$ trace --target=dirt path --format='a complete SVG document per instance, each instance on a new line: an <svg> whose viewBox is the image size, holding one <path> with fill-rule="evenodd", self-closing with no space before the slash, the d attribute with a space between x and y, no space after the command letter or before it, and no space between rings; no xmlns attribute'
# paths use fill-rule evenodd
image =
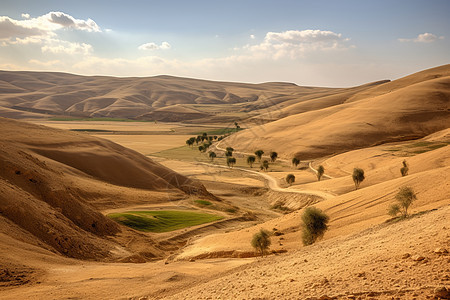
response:
<svg viewBox="0 0 450 300"><path fill-rule="evenodd" d="M300 190L284 188L280 187L276 179L268 174L256 171L244 169L245 168L232 168L232 169L241 171L257 175L264 178L267 182L270 189L274 191L286 193L294 193L312 195L320 197L326 199L334 198L336 195L321 191L317 190ZM204 165L219 168L230 169L229 167L220 165L211 164L209 163L197 162L196 164Z"/></svg>
<svg viewBox="0 0 450 300"><path fill-rule="evenodd" d="M275 191L280 192L297 193L301 194L314 195L320 197L324 199L330 199L335 197L336 195L325 192L318 190L300 190L284 188L280 187L277 180L268 174L246 169L242 168L232 168L234 169L250 173L255 174L264 178L268 183L269 188ZM222 141L220 141L214 145L215 149L222 151L227 151L219 146ZM198 163L210 166L224 168L229 169L228 167L224 166L217 165L205 163ZM251 153L237 151L233 151L233 152L245 155L254 155ZM312 161L309 162L309 167L313 172L317 173L317 170L312 167ZM334 178L324 174L323 177L330 179ZM283 159L277 159L281 161L288 162L287 160Z"/></svg>

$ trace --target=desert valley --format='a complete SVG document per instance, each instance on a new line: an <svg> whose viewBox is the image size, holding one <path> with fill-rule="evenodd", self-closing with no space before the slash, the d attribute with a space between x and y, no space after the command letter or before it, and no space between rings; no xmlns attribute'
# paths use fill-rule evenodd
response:
<svg viewBox="0 0 450 300"><path fill-rule="evenodd" d="M282 82L255 84L210 81L168 76L136 77L81 76L64 73L11 71L0 71L0 299L450 299L450 65L443 65L393 80L383 80L349 88L306 87ZM302 243L304 226L302 217L308 207L318 208L329 217L328 230L310 245ZM404 186L413 190L415 199L409 208L407 218L387 213ZM262 229L268 233L271 244L263 257L252 245L252 238ZM355 169L364 170L363 178L355 181Z"/></svg>

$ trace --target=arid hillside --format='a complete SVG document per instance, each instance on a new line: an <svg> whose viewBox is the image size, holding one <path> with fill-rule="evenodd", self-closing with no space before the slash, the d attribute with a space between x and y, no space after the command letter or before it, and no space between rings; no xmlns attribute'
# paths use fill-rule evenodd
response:
<svg viewBox="0 0 450 300"><path fill-rule="evenodd" d="M371 87L353 94L349 92L299 102L280 110L279 115L287 117L259 126L255 126L224 141L223 146L231 146L243 152L253 152L259 148L266 152L275 151L280 155L287 158L297 157L302 160L336 154L355 149L391 142L421 138L437 131L448 128L450 117L450 64L424 71L393 81Z"/></svg>
<svg viewBox="0 0 450 300"><path fill-rule="evenodd" d="M304 99L310 99L338 94L352 95L357 91L367 90L371 85L347 89L304 87L289 83L274 83L252 84L220 82L164 76L137 78L123 78L91 76L80 76L62 73L30 72L20 72L0 71L0 116L15 118L39 118L53 116L78 117L109 117L168 121L227 122L244 119L280 109ZM265 117L265 121L273 120L277 116Z"/></svg>
<svg viewBox="0 0 450 300"><path fill-rule="evenodd" d="M0 118L0 218L2 234L16 240L23 241L75 258L88 259L115 260L138 254L150 258L159 256L161 252L148 236L140 236L139 240L145 245L145 253L138 253L142 250L138 244L134 250L132 243L123 244L123 240L129 240L138 234L105 217L100 210L112 207L116 208L136 204L148 204L195 195L201 197L212 197L201 184L171 170L134 151L108 141L86 135Z"/></svg>

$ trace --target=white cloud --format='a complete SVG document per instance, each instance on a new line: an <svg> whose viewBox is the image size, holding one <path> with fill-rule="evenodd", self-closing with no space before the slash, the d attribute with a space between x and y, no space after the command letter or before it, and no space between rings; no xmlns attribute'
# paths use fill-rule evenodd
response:
<svg viewBox="0 0 450 300"><path fill-rule="evenodd" d="M26 20L16 20L6 16L0 16L0 39L8 39L13 40L16 38L23 38L33 36L54 36L56 31L62 29L69 29L86 31L91 32L101 32L100 28L92 19L83 20L77 19L69 15L62 12L50 12L46 14L35 18L29 18L29 14L21 14Z"/></svg>
<svg viewBox="0 0 450 300"><path fill-rule="evenodd" d="M419 34L416 38L412 39L407 39L401 38L397 39L401 42L408 42L425 43L429 43L434 42L439 39L444 39L444 35L439 37L434 34L430 33L422 33L424 34Z"/></svg>
<svg viewBox="0 0 450 300"><path fill-rule="evenodd" d="M44 53L49 52L47 53L59 54L63 53L68 54L80 54L87 55L91 53L92 51L92 46L88 44L84 43L74 43L66 41L56 40L58 39L52 39L47 42L47 44L41 47L41 51Z"/></svg>
<svg viewBox="0 0 450 300"><path fill-rule="evenodd" d="M278 32L268 32L265 37L262 43L255 45L248 45L243 49L246 49L256 56L269 56L275 59L286 57L293 59L303 56L306 52L317 51L341 50L350 48L347 44L349 40L348 38L343 38L341 34L330 31L314 30L305 30L301 31L295 30L288 30L290 31Z"/></svg>
<svg viewBox="0 0 450 300"><path fill-rule="evenodd" d="M22 18L27 19L31 18L29 17L31 16L27 13L23 13L21 14Z"/></svg>
<svg viewBox="0 0 450 300"><path fill-rule="evenodd" d="M161 45L157 45L156 43L150 42L151 43L146 43L138 47L139 50L166 50L171 48L171 45L167 42L162 42Z"/></svg>
<svg viewBox="0 0 450 300"><path fill-rule="evenodd" d="M255 35L251 34L250 37L251 39L255 39L256 38Z"/></svg>

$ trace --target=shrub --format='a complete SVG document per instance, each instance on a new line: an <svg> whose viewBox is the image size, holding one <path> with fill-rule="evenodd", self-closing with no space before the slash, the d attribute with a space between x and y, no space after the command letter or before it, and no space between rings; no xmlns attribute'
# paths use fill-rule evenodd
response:
<svg viewBox="0 0 450 300"><path fill-rule="evenodd" d="M264 153L264 151L262 150L258 150L253 153L257 156L259 161L261 160L262 156Z"/></svg>
<svg viewBox="0 0 450 300"><path fill-rule="evenodd" d="M291 185L295 182L295 176L293 174L289 174L285 177L287 178L285 179L288 184Z"/></svg>
<svg viewBox="0 0 450 300"><path fill-rule="evenodd" d="M327 224L329 221L329 217L319 209L314 207L309 207L305 209L305 210L302 216L303 225L302 226L302 240L304 245L310 245L312 244L324 235L325 232L328 228Z"/></svg>
<svg viewBox="0 0 450 300"><path fill-rule="evenodd" d="M364 170L359 168L354 168L352 176L355 186L355 191L359 187L361 183L365 178L364 174Z"/></svg>
<svg viewBox="0 0 450 300"><path fill-rule="evenodd" d="M254 163L256 158L254 157L256 156L251 155L247 157L247 164L249 164L252 169L253 162Z"/></svg>
<svg viewBox="0 0 450 300"><path fill-rule="evenodd" d="M413 202L417 199L417 197L414 191L411 187L401 187L398 193L396 194L395 199L397 203L390 206L388 211L389 215L393 216L394 217L399 213L401 214L402 218L406 218L408 215L408 209Z"/></svg>
<svg viewBox="0 0 450 300"><path fill-rule="evenodd" d="M266 160L264 160L261 166L262 169L266 171L267 171L267 170L269 167L269 162Z"/></svg>
<svg viewBox="0 0 450 300"><path fill-rule="evenodd" d="M236 159L233 157L228 157L227 160L227 166L231 168L233 167L236 162Z"/></svg>
<svg viewBox="0 0 450 300"><path fill-rule="evenodd" d="M323 166L321 165L319 165L317 171L317 175L318 181L320 181L323 175L325 170Z"/></svg>
<svg viewBox="0 0 450 300"><path fill-rule="evenodd" d="M406 160L403 160L402 165L403 163L403 167L400 170L401 174L403 177L407 175L408 175L409 168L407 163Z"/></svg>
<svg viewBox="0 0 450 300"><path fill-rule="evenodd" d="M275 162L278 156L277 152L270 152L270 156L269 154L270 157L272 162Z"/></svg>
<svg viewBox="0 0 450 300"><path fill-rule="evenodd" d="M254 234L252 240L251 239L251 244L255 249L255 250L260 252L261 256L263 256L267 251L267 250L271 244L270 237L270 233L264 229L260 229L260 231L259 232Z"/></svg>
<svg viewBox="0 0 450 300"><path fill-rule="evenodd" d="M211 160L212 162L216 156L215 152L211 151L210 153L209 151L209 157Z"/></svg>
<svg viewBox="0 0 450 300"><path fill-rule="evenodd" d="M295 166L293 167L297 167L300 162L300 160L295 157L292 159L292 164Z"/></svg>

